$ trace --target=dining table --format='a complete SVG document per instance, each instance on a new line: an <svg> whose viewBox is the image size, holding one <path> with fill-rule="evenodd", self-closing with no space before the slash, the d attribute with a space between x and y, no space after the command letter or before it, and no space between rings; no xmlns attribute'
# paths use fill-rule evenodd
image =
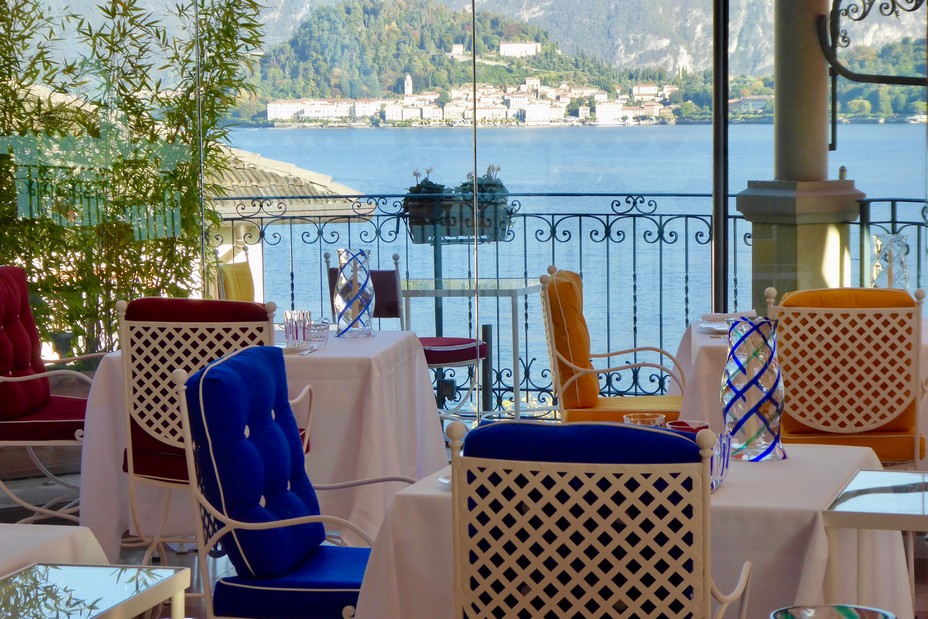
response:
<svg viewBox="0 0 928 619"><path fill-rule="evenodd" d="M834 496L859 469L880 469L880 463L870 448L820 445L794 445L785 461L733 462L723 483L711 494L711 573L721 592L733 589L744 561L753 562L747 616L752 619L767 619L773 609L795 605L813 605L851 600L892 611L901 619L914 617L902 537L898 531L832 531L836 541L830 545L822 514ZM398 492L376 539L362 586L355 616L359 619L450 619L454 617L453 548L453 521L449 467ZM860 592L854 566L866 560L873 580Z"/></svg>
<svg viewBox="0 0 928 619"><path fill-rule="evenodd" d="M312 386L312 420L306 470L314 485L389 475L400 475L420 479L448 465L448 458L430 375L419 339L410 331L376 331L372 337L343 338L330 334L327 345L309 354L284 354L290 397L295 397L307 384ZM80 523L93 531L111 562L119 557L121 540L130 527L128 478L122 467L126 438L126 414L123 385L123 366L119 351L103 357L89 394L81 466L82 474ZM318 492L322 513L347 518L374 537L395 494L404 484L392 482L356 488ZM137 497L144 531L154 530L166 500L170 500L170 518L165 532L193 534L195 513L190 493L139 483Z"/></svg>
<svg viewBox="0 0 928 619"><path fill-rule="evenodd" d="M70 525L34 524L16 524L0 523L0 577L35 563L58 563L103 564L108 563L105 553L91 530L86 527Z"/></svg>

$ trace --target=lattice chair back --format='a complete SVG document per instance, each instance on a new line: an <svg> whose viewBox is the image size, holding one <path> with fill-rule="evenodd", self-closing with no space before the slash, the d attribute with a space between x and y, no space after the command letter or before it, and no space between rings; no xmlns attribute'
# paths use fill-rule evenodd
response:
<svg viewBox="0 0 928 619"><path fill-rule="evenodd" d="M120 325L120 342L124 364L126 408L132 423L131 440L146 436L182 451L183 446L178 405L171 386L171 372L176 369L193 372L227 353L253 345L273 345L273 303L265 305L247 302L162 298L142 298L128 303L117 302Z"/></svg>
<svg viewBox="0 0 928 619"><path fill-rule="evenodd" d="M921 370L921 339L923 290L916 290L914 297L904 290L853 288L810 290L786 294L776 306L776 289L767 288L768 316L778 319L778 354L785 390L785 401L781 432L784 442L826 442L871 446L883 462L915 461L924 456L924 442L919 433L918 409L922 401Z"/></svg>
<svg viewBox="0 0 928 619"><path fill-rule="evenodd" d="M462 456L457 432L452 445L455 552L455 604L457 617L584 617L710 617L711 610L709 460L716 437L709 430L699 433L696 440L670 431L611 423L557 423L505 421L476 428L465 437Z"/></svg>

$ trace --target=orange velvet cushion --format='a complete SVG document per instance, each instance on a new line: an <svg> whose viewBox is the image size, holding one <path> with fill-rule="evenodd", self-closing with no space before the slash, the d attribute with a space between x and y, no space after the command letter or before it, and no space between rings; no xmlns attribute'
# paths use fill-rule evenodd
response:
<svg viewBox="0 0 928 619"><path fill-rule="evenodd" d="M590 358L590 341L588 329L583 313L582 284L579 274L569 271L558 271L551 277L551 282L546 289L550 306L555 348L562 355L575 365L589 369L593 368ZM563 390L559 389L558 396L564 409L585 408L595 406L599 396L599 381L595 373L581 375ZM575 375L575 371L562 362L558 360L558 371L562 385Z"/></svg>
<svg viewBox="0 0 928 619"><path fill-rule="evenodd" d="M791 292L784 295L778 305L786 307L852 308L914 307L916 303L912 295L903 290L897 289L862 288L836 288L834 289L815 289Z"/></svg>

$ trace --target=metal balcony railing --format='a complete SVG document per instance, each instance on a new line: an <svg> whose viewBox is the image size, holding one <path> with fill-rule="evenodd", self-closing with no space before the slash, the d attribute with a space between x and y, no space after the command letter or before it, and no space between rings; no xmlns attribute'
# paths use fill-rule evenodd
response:
<svg viewBox="0 0 928 619"><path fill-rule="evenodd" d="M584 310L595 349L605 351L651 344L674 352L688 324L711 310L711 195L707 194L508 194L511 217L507 230L492 242L462 243L459 235L452 243L421 244L422 234L411 234L402 195L350 196L353 214L308 215L304 206L298 214L289 214L286 200L272 198L223 198L225 236L213 231L210 239L217 247L223 239L238 238L232 252L247 250L251 261L260 262L262 277L258 290L281 307L308 309L323 316L331 313L322 255L342 247L362 247L371 251L371 268L392 268L392 254L399 253L404 276L411 279L442 277L517 279L534 283L550 264L582 273L584 284ZM495 299L445 298L438 307L431 299L413 299L410 324L418 333L479 333L481 324L493 326L492 402L496 410L510 406L513 392L509 324L513 324L509 302ZM852 227L853 264L861 285L868 285L872 258L872 235L882 231L908 234L911 287L923 286L927 218L925 201L910 199L869 199L861 202L861 221ZM519 303L521 391L529 405L551 405L551 379L538 297L530 296ZM728 221L730 310L745 309L751 300L751 226L738 215ZM659 393L666 388L666 377L644 372L603 378L603 395ZM385 321L380 328L396 330L400 326ZM458 377L461 389L471 376ZM736 212L731 197L730 212Z"/></svg>

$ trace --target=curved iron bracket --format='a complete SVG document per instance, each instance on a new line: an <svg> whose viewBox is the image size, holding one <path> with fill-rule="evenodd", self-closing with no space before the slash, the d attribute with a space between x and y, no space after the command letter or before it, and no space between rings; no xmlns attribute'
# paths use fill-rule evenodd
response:
<svg viewBox="0 0 928 619"><path fill-rule="evenodd" d="M837 49L839 45L838 25L834 7L832 13L832 18L823 15L818 18L818 34L822 51L830 66L836 73L849 80L855 82L910 86L919 86L928 87L928 79L924 76L901 76L859 73L853 71L842 64L837 57ZM840 4L840 0L835 0L835 5Z"/></svg>
<svg viewBox="0 0 928 619"><path fill-rule="evenodd" d="M850 42L847 31L840 28L840 19L843 15L854 21L861 21L869 15L877 0L858 0L846 8L841 8L842 0L833 0L830 15L820 15L817 20L817 31L821 49L829 65L829 73L831 81L831 138L828 150L833 151L837 150L837 74L853 82L928 87L928 76L901 76L858 73L843 65L838 58L837 51L838 47L847 47ZM924 4L925 0L879 0L879 12L885 16L898 15L900 11L913 12L917 10Z"/></svg>

